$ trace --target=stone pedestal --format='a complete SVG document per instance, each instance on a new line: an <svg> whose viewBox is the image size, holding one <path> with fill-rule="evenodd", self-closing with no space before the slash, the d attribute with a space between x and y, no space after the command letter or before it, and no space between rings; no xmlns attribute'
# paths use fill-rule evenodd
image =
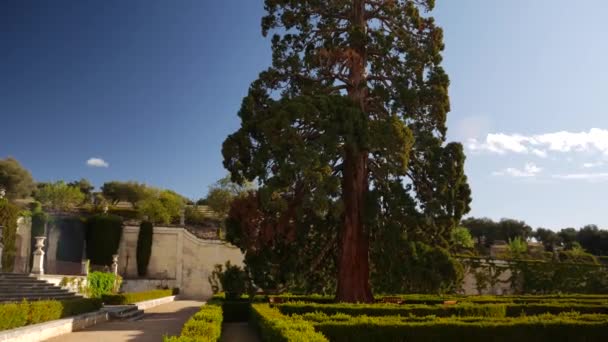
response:
<svg viewBox="0 0 608 342"><path fill-rule="evenodd" d="M81 261L81 274L87 276L89 272L89 266L90 260L86 259Z"/></svg>
<svg viewBox="0 0 608 342"><path fill-rule="evenodd" d="M3 249L4 247L2 242L0 242L0 273L2 270L2 264L1 262L3 253ZM1 233L1 229L0 231Z"/></svg>
<svg viewBox="0 0 608 342"><path fill-rule="evenodd" d="M43 250L44 244L46 237L42 236L35 237L36 241L35 245L36 249L33 254L33 264L31 273L36 274L40 274L40 275L44 274L44 256L45 254Z"/></svg>
<svg viewBox="0 0 608 342"><path fill-rule="evenodd" d="M112 254L112 261L111 270L113 274L118 275L118 254L114 254L113 256Z"/></svg>

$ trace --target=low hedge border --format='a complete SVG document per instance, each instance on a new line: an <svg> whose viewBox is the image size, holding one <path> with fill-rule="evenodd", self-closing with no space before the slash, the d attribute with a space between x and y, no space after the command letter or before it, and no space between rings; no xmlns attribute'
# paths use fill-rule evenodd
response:
<svg viewBox="0 0 608 342"><path fill-rule="evenodd" d="M102 300L104 304L109 305L122 305L131 304L139 302L161 298L171 296L175 294L175 290L168 289L166 290L155 290L139 292L125 293L109 295L102 295Z"/></svg>
<svg viewBox="0 0 608 342"><path fill-rule="evenodd" d="M14 303L0 303L0 330L6 330L49 321L99 310L102 305L101 300L84 298L80 299L74 299L62 301L51 300L35 301L25 301Z"/></svg>
<svg viewBox="0 0 608 342"><path fill-rule="evenodd" d="M568 312L577 312L583 314L608 314L608 306L602 305L595 305L551 302L547 303L515 304L511 303L505 304L477 304L464 302L456 305L409 305L387 304L348 304L344 303L334 304L301 303L295 302L276 305L282 313L288 315L320 312L329 315L340 313L353 316L365 315L370 316L426 316L433 315L439 317L448 317L452 316L465 317L515 317L523 315L556 314Z"/></svg>
<svg viewBox="0 0 608 342"><path fill-rule="evenodd" d="M266 342L329 342L327 338L315 330L312 324L300 318L287 316L280 313L278 309L270 307L268 304L253 304L251 308L251 319L252 323L258 330L262 340Z"/></svg>
<svg viewBox="0 0 608 342"><path fill-rule="evenodd" d="M180 336L164 337L163 342L215 342L220 339L222 327L223 317L222 308L218 302L210 301L210 302L202 306L200 310L185 323L182 329Z"/></svg>
<svg viewBox="0 0 608 342"><path fill-rule="evenodd" d="M321 313L310 313L302 316L296 316L310 321L317 331L321 332L333 342L386 341L406 341L410 342L429 341L461 341L472 342L481 341L510 342L514 340L521 342L554 341L575 342L600 341L605 339L608 326L608 315L582 315L576 314L544 315L512 318L460 317L440 318L431 316L423 317L411 317L389 316L379 317L338 315L328 316Z"/></svg>
<svg viewBox="0 0 608 342"><path fill-rule="evenodd" d="M372 316L427 316L432 315L440 317L459 316L502 317L506 317L506 305L502 304L486 304L482 305L469 303L454 305L409 305L387 304L348 304L344 303L334 304L300 303L286 303L277 306L281 313L288 315L309 313L312 312L320 312L329 315L340 313L355 316L363 315Z"/></svg>

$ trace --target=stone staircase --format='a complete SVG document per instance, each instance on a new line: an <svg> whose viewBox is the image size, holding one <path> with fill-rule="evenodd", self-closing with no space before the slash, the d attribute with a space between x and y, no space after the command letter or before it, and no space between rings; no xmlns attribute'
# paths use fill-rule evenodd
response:
<svg viewBox="0 0 608 342"><path fill-rule="evenodd" d="M0 273L0 302L17 302L25 299L30 301L35 300L48 300L52 299L61 300L81 298L80 296L42 280L39 280L26 274Z"/></svg>

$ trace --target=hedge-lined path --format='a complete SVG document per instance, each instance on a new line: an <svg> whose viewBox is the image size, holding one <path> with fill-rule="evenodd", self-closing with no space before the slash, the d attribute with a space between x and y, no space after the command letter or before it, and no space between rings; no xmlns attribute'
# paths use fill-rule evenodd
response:
<svg viewBox="0 0 608 342"><path fill-rule="evenodd" d="M165 304L146 310L144 317L140 320L131 322L127 321L112 321L96 325L86 329L57 337L47 340L49 342L108 342L106 341L119 342L133 341L142 342L157 342L162 341L162 337L166 335L179 335L183 325L189 318L197 312L204 303L200 301L189 301L183 300Z"/></svg>
<svg viewBox="0 0 608 342"><path fill-rule="evenodd" d="M259 342L260 340L256 332L250 327L248 323L244 322L242 323L225 323L222 328L221 342Z"/></svg>

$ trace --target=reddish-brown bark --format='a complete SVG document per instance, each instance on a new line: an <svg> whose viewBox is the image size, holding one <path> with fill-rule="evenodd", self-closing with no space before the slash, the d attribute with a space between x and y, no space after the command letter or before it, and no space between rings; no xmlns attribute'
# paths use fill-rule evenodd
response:
<svg viewBox="0 0 608 342"><path fill-rule="evenodd" d="M343 222L340 233L341 248L338 267L339 271L338 276L336 297L338 301L353 302L373 302L373 297L369 280L369 232L365 229L363 218L365 197L368 191L368 152L356 142L358 137L351 137L352 141L345 148L343 169L342 192L344 204ZM350 48L350 69L348 89L348 95L364 112L368 93L366 81L366 69L367 53L364 45L359 42L354 42ZM364 33L366 29L365 10L365 0L354 0L351 23Z"/></svg>

